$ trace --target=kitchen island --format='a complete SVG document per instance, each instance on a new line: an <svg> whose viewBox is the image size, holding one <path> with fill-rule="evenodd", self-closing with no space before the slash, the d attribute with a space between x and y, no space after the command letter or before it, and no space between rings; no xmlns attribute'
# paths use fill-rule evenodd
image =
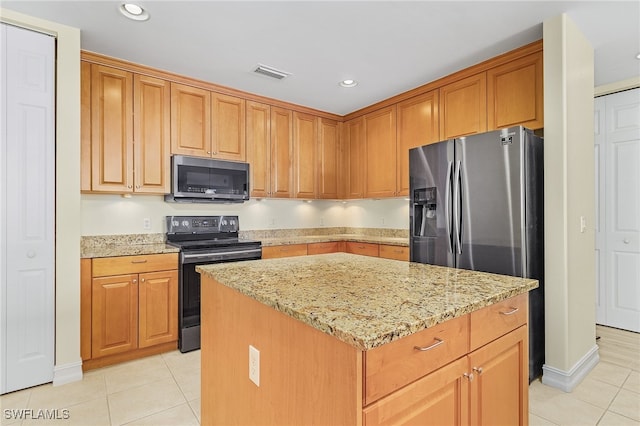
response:
<svg viewBox="0 0 640 426"><path fill-rule="evenodd" d="M198 270L202 275L202 424L286 424L355 425L418 423L447 424L527 424L528 357L527 344L527 292L538 285L534 280L340 253L321 255L199 266ZM260 353L250 358L250 346Z"/></svg>

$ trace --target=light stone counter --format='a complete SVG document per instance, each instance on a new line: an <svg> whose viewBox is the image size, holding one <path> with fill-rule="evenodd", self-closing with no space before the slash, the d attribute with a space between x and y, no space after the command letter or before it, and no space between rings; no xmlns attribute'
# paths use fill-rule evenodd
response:
<svg viewBox="0 0 640 426"><path fill-rule="evenodd" d="M266 238L262 238L261 241L263 246L271 246L297 244L302 244L323 242L344 241L361 242L402 246L409 246L409 238L403 238L355 234L334 234L332 235L317 235L293 236Z"/></svg>
<svg viewBox="0 0 640 426"><path fill-rule="evenodd" d="M536 280L527 279L342 253L197 266L197 271L264 304L297 319L361 350L368 350L448 320L536 288L538 284Z"/></svg>

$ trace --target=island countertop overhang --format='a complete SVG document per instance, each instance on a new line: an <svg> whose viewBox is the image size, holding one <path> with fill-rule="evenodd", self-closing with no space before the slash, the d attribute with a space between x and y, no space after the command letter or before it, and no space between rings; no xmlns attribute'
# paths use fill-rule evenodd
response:
<svg viewBox="0 0 640 426"><path fill-rule="evenodd" d="M539 287L536 280L451 268L341 253L328 254L197 266L196 270L218 282L361 350L368 350L523 293Z"/></svg>

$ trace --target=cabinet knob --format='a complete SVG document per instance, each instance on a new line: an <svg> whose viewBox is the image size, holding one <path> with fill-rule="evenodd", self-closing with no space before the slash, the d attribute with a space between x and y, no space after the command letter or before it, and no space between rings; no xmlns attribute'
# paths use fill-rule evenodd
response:
<svg viewBox="0 0 640 426"><path fill-rule="evenodd" d="M623 239L624 244L629 244L630 242L630 240L625 238L624 241Z"/></svg>
<svg viewBox="0 0 640 426"><path fill-rule="evenodd" d="M132 281L134 285L135 284L137 283L137 279L133 279Z"/></svg>
<svg viewBox="0 0 640 426"><path fill-rule="evenodd" d="M474 376L473 373L465 373L464 372L463 377L467 378L470 382L473 381Z"/></svg>
<svg viewBox="0 0 640 426"><path fill-rule="evenodd" d="M142 277L141 282L145 282L145 279L143 278Z"/></svg>
<svg viewBox="0 0 640 426"><path fill-rule="evenodd" d="M211 151L207 151L207 154L211 155L213 153Z"/></svg>
<svg viewBox="0 0 640 426"><path fill-rule="evenodd" d="M132 185L128 185L127 188L132 189Z"/></svg>
<svg viewBox="0 0 640 426"><path fill-rule="evenodd" d="M478 375L482 374L483 370L483 368L481 367L473 367L473 371L474 371L479 374Z"/></svg>

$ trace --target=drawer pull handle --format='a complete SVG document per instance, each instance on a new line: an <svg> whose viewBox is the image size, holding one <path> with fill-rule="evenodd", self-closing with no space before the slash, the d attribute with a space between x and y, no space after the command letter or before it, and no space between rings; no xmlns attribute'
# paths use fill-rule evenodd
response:
<svg viewBox="0 0 640 426"><path fill-rule="evenodd" d="M429 346L423 347L418 346L414 346L414 349L420 351L427 351L435 348L440 345L444 343L444 340L434 337L435 343Z"/></svg>
<svg viewBox="0 0 640 426"><path fill-rule="evenodd" d="M517 308L511 307L511 310L507 312L500 311L499 313L502 315L512 315L519 311L519 308Z"/></svg>
<svg viewBox="0 0 640 426"><path fill-rule="evenodd" d="M131 263L136 264L148 263L147 262L147 260L132 260Z"/></svg>

